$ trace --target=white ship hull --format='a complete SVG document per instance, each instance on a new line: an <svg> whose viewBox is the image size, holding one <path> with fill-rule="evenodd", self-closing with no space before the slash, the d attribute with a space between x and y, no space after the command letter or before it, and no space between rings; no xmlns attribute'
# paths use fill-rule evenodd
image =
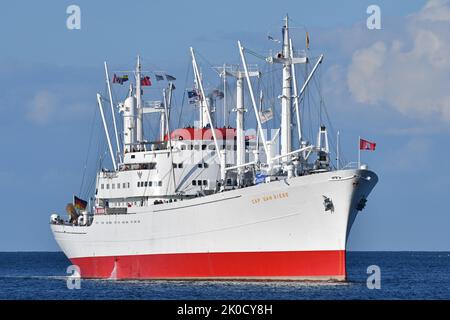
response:
<svg viewBox="0 0 450 320"><path fill-rule="evenodd" d="M81 277L92 278L141 279L326 279L346 280L346 262L345 257L346 243L351 226L358 212L356 208L361 199L366 199L378 180L376 174L368 170L349 169L308 175L215 194L204 197L164 204L129 208L128 214L109 215L95 215L91 226L51 225L56 241L70 260L81 268ZM332 201L333 210L325 210L324 201L325 197Z"/></svg>

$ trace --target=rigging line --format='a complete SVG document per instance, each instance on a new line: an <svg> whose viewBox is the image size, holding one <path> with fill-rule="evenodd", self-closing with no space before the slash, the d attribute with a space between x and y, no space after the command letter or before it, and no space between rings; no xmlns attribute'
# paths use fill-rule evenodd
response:
<svg viewBox="0 0 450 320"><path fill-rule="evenodd" d="M178 110L177 105L178 107L177 98L175 94L173 94L172 96L171 107L170 105L171 109L169 111L169 123L173 129L171 130L173 131L178 128L178 126L174 126L177 114L178 114Z"/></svg>
<svg viewBox="0 0 450 320"><path fill-rule="evenodd" d="M335 154L337 154L337 141L335 141L334 136L335 138L334 134L337 132L334 127L332 123L331 119L329 115L328 109L326 106L325 101L323 101L324 112L326 117L327 122L329 125L332 133L333 133L330 138L330 143ZM339 162L341 165L342 160L345 161L345 156L341 157L340 156Z"/></svg>
<svg viewBox="0 0 450 320"><path fill-rule="evenodd" d="M218 72L216 68L218 65L219 64L214 64L211 62L203 55L197 49L196 53L196 57L197 56L207 64L209 68L211 68L216 74L220 74L220 72Z"/></svg>
<svg viewBox="0 0 450 320"><path fill-rule="evenodd" d="M118 120L116 124L118 129L119 142L122 146L123 144L123 139L122 135L123 131L123 121ZM115 90L114 86L111 86L111 90L113 99L113 103L115 100L116 102L120 100L118 100L118 95ZM114 111L119 115L116 119L120 119L120 112L118 109L118 104L114 105ZM122 99L121 101L123 101L126 99Z"/></svg>
<svg viewBox="0 0 450 320"><path fill-rule="evenodd" d="M181 106L180 113L179 111L178 123L177 127L179 128L181 127L181 123L186 100L186 90L187 89L183 90L183 94ZM185 80L185 88L187 87L186 84L187 85L190 74L190 70L191 70L190 66L191 62L192 61L188 60L188 65Z"/></svg>
<svg viewBox="0 0 450 320"><path fill-rule="evenodd" d="M157 136L156 131L157 126L152 125L152 122L156 122L156 120L154 119L150 119L150 116L148 115L143 117L143 122L145 129L150 129L150 135L153 137ZM148 136L147 133L146 136ZM145 140L145 137L144 138Z"/></svg>
<svg viewBox="0 0 450 320"><path fill-rule="evenodd" d="M96 159L95 164L94 164L92 172L89 175L93 174L96 178L97 170L99 170L101 167L101 163L102 161L101 156L97 158ZM97 150L96 154L98 155L100 154L101 155L100 149L101 145L101 138L97 139L97 144L96 148ZM89 193L89 188L85 188L87 189L83 192L83 197L86 198L86 197ZM102 127L98 126L98 132L96 136L98 137L102 137L101 132L101 128ZM105 154L106 152L106 147L105 149ZM96 179L97 178L93 179L96 180Z"/></svg>
<svg viewBox="0 0 450 320"><path fill-rule="evenodd" d="M91 179L91 184L90 182L89 188L88 188L84 198L87 199L87 198L91 198L90 195L92 195L95 188L96 181L97 179L96 180L96 176L95 174L93 179Z"/></svg>
<svg viewBox="0 0 450 320"><path fill-rule="evenodd" d="M248 47L244 47L244 51L247 52L252 55L262 60L266 61L267 57L260 54L247 48Z"/></svg>
<svg viewBox="0 0 450 320"><path fill-rule="evenodd" d="M266 72L261 72L261 77L265 75L273 73L277 73L277 72L282 70L284 68L282 67L274 67L274 68Z"/></svg>
<svg viewBox="0 0 450 320"><path fill-rule="evenodd" d="M92 140L94 125L97 113L97 108L94 108L94 114L92 118L90 131L90 135L88 147L86 155L83 173L79 191L80 196L81 195L83 184L84 186L84 182L87 169L87 165L89 157Z"/></svg>
<svg viewBox="0 0 450 320"><path fill-rule="evenodd" d="M230 126L232 118L231 120L231 118L233 114L232 110L233 108L236 104L236 99L237 99L236 95L235 84L232 88L231 86L229 82L227 82L227 86L230 86L229 88L227 87L227 92L229 93L229 97L232 99L228 99L228 102L232 104L231 105L232 107L228 109L228 115L227 122L227 126ZM234 116L233 118L234 122L234 124L236 120Z"/></svg>
<svg viewBox="0 0 450 320"><path fill-rule="evenodd" d="M313 82L319 94L321 101L321 108L322 108L324 112L329 125L330 125L330 130L331 128L332 132L336 132L336 130L335 130L330 117L329 116L328 109L322 94L322 91L320 83L321 83L320 81L318 82L315 78ZM320 73L319 74L320 76Z"/></svg>
<svg viewBox="0 0 450 320"><path fill-rule="evenodd" d="M326 121L327 126L329 125L330 130L332 134L329 138L331 149L334 153L336 156L337 152L337 143L336 143L334 138L334 134L336 131L334 128L333 124L329 115L328 109L322 94L321 81L321 73L318 73L318 78L320 79L314 78L313 81L314 86L317 90L320 98L320 120L322 124ZM342 157L339 161L340 165L342 162L343 158L345 162L345 157ZM322 119L322 110L324 114L325 112L325 119Z"/></svg>

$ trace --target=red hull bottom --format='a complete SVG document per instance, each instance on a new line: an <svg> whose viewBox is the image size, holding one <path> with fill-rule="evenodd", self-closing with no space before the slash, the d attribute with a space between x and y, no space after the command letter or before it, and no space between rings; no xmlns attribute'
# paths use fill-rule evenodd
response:
<svg viewBox="0 0 450 320"><path fill-rule="evenodd" d="M240 279L293 280L346 280L345 250L335 251L300 251L278 252L248 252L160 254L71 258L73 264L80 267L81 277L88 278L135 279Z"/></svg>

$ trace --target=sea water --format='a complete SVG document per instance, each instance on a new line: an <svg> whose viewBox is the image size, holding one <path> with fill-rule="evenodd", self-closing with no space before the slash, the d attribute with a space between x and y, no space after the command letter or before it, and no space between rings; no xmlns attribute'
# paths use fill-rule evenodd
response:
<svg viewBox="0 0 450 320"><path fill-rule="evenodd" d="M60 252L28 252L8 253L0 253L0 299L176 299L237 299L285 299L289 300L308 299L431 299L450 299L450 252L347 252L347 260L348 282L318 282L248 281L133 281L95 280L81 280L78 290L68 279L67 268L72 263ZM379 271L378 280L373 273L375 269ZM377 281L377 286L372 285Z"/></svg>

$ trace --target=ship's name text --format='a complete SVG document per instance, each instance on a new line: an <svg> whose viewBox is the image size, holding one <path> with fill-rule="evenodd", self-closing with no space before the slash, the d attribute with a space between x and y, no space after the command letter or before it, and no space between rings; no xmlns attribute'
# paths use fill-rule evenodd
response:
<svg viewBox="0 0 450 320"><path fill-rule="evenodd" d="M277 193L254 198L251 200L252 204L261 204L265 202L277 200L282 200L288 198L289 195L288 192L280 192L282 193Z"/></svg>

